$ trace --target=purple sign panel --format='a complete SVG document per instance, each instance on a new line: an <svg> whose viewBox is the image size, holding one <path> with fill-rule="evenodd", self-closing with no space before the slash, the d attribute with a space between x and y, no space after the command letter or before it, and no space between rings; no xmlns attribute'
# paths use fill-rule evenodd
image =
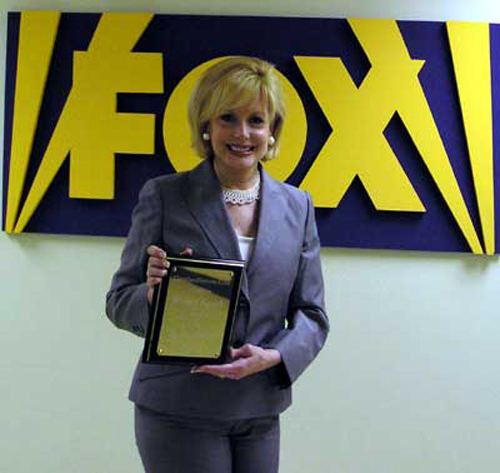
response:
<svg viewBox="0 0 500 473"><path fill-rule="evenodd" d="M289 108L278 159L264 164L270 174L312 194L322 246L468 252L494 255L498 246L498 218L495 204L500 178L497 162L500 78L500 27L492 23L422 22L387 20L160 15L133 13L88 14L28 11L8 14L8 28L4 141L3 230L10 233L24 232L126 236L138 192L148 178L189 169L199 162L191 149L187 117L187 103L192 85L206 67L225 56L246 55L261 57L276 65Z"/></svg>

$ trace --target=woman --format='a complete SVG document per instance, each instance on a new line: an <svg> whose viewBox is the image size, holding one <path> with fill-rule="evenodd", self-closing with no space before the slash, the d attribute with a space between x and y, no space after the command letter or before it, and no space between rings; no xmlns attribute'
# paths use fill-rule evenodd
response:
<svg viewBox="0 0 500 473"><path fill-rule="evenodd" d="M129 396L136 406L136 440L146 472L212 473L278 472L279 440L279 416L291 403L291 385L320 351L328 331L328 321L324 310L323 287L319 255L320 247L310 197L300 190L275 181L267 175L260 163L276 156L284 117L283 97L276 74L269 63L256 58L232 57L216 64L206 71L192 94L189 110L193 146L205 160L190 172L164 176L148 181L141 191L120 265L107 296L107 315L115 325L143 337L147 327L153 288L168 271L167 254L214 258L243 259L247 261L232 339L231 362L221 365L204 365L180 372L178 367L138 363Z"/></svg>

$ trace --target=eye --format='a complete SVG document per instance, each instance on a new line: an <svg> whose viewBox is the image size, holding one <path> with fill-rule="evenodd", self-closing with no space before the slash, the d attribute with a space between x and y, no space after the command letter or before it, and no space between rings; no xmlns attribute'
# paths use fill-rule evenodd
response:
<svg viewBox="0 0 500 473"><path fill-rule="evenodd" d="M265 118L259 115L255 115L251 117L250 118L249 122L254 125L263 125L265 122Z"/></svg>
<svg viewBox="0 0 500 473"><path fill-rule="evenodd" d="M235 118L233 114L231 113L224 113L219 117L221 121L225 122L226 123L230 123L234 122Z"/></svg>

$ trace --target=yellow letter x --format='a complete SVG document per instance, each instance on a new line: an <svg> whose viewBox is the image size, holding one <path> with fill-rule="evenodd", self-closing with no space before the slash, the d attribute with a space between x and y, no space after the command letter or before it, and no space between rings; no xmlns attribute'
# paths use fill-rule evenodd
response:
<svg viewBox="0 0 500 473"><path fill-rule="evenodd" d="M400 115L429 171L471 248L476 253L482 253L482 249L427 102L417 75L424 61L411 59L396 22L392 20L348 20L369 59L371 68L358 89L354 83L340 58L296 57L298 65L332 127L334 131L327 140L300 187L312 193L316 205L320 207L337 207L355 177L359 177L377 210L410 211L421 212L425 209L382 132L396 112Z"/></svg>

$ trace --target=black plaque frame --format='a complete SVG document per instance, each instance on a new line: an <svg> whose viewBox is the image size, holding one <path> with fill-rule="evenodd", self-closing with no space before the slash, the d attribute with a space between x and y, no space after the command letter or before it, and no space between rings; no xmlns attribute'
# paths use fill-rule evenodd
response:
<svg viewBox="0 0 500 473"><path fill-rule="evenodd" d="M166 257L170 264L169 270L159 285L155 286L149 321L142 358L144 363L165 364L179 363L198 364L220 364L228 361L229 345L238 301L245 262L240 260L210 259L175 257ZM172 287L171 280L178 271L190 271L201 270L220 270L232 272L233 276L231 281L229 290L230 296L222 340L218 353L211 357L195 356L179 356L159 353L159 345L162 328L169 315L165 311L170 288Z"/></svg>

